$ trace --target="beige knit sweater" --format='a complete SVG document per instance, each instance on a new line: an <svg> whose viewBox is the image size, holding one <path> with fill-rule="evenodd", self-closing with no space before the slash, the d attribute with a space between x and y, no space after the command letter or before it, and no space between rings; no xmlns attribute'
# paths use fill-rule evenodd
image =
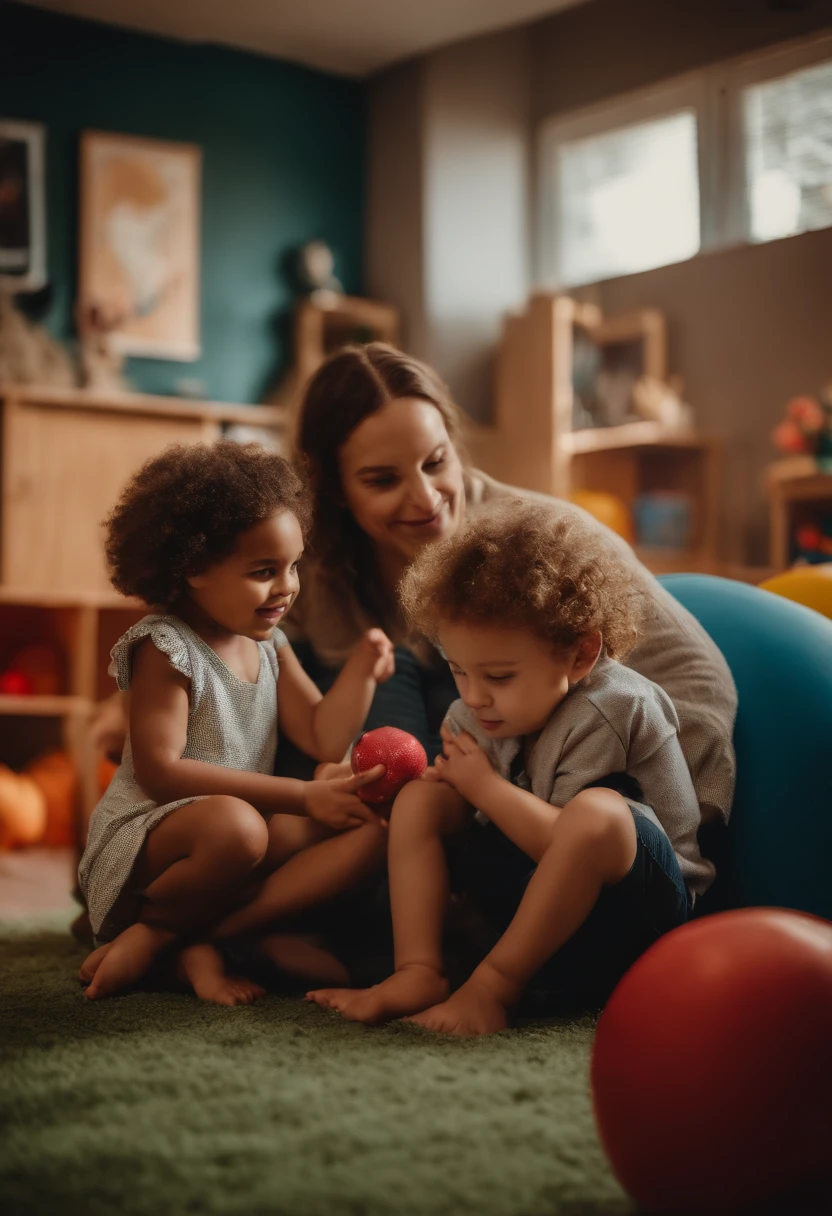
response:
<svg viewBox="0 0 832 1216"><path fill-rule="evenodd" d="M636 572L651 604L643 630L643 640L627 658L627 665L664 689L672 700L679 718L681 746L691 773L704 820L713 819L716 811L726 818L731 810L735 777L735 762L732 739L737 703L735 685L722 654L693 616L681 606L639 561L630 546L581 509L563 500L546 499L550 506L581 519L585 527L606 530ZM362 632L376 623L367 616L349 585L331 579L315 562L307 562L302 572L302 589L286 631L290 637L307 639L323 663L339 667ZM542 499L541 495L502 484L481 472L469 469L465 475L467 503L476 506L507 496ZM393 641L409 645L409 639L402 634Z"/></svg>

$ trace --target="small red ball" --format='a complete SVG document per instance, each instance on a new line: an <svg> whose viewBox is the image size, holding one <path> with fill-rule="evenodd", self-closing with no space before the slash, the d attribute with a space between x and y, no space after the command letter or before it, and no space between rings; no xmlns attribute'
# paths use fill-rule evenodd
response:
<svg viewBox="0 0 832 1216"><path fill-rule="evenodd" d="M30 679L25 673L10 669L0 675L0 695L27 696L32 695L33 687Z"/></svg>
<svg viewBox="0 0 832 1216"><path fill-rule="evenodd" d="M735 1210L781 1196L803 1186L827 1183L832 1175L832 923L783 909L755 908L702 917L670 933L649 949L622 978L600 1018L593 1051L592 1080L595 1114L601 1138L619 1181L645 1210L697 1214Z"/></svg>
<svg viewBox="0 0 832 1216"><path fill-rule="evenodd" d="M358 791L358 797L367 803L373 804L391 801L405 784L422 776L427 766L427 757L424 747L413 735L397 728L386 726L365 733L359 737L353 748L351 759L352 772L356 773L368 771L380 763L387 767L384 775Z"/></svg>

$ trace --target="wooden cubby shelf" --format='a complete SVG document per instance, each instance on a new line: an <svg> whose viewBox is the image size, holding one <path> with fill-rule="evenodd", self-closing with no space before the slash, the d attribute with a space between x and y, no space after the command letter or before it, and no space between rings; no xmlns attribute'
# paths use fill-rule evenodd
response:
<svg viewBox="0 0 832 1216"><path fill-rule="evenodd" d="M574 429L574 349L576 332L590 333L598 345L622 343L638 334L642 352L642 374L658 382L666 382L666 327L663 315L653 308L616 318L603 318L596 307L564 296L542 292L534 294L523 311L506 317L496 363L493 425L465 424L465 440L475 463L502 481L565 499L580 491L605 492L615 496L632 516L640 495L668 493L685 497L691 513L691 541L687 548L668 550L637 546L639 557L655 574L688 571L719 573L717 530L721 443L684 425L672 426L648 419Z"/></svg>

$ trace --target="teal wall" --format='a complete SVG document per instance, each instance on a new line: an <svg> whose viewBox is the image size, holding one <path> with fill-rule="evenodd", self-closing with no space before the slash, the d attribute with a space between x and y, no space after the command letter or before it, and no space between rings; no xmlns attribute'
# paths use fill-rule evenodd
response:
<svg viewBox="0 0 832 1216"><path fill-rule="evenodd" d="M291 252L308 239L322 237L336 252L336 272L348 291L361 292L365 124L362 85L283 62L214 47L163 40L0 1L0 117L43 122L47 128L48 266L55 295L45 321L58 337L71 338L77 263L79 132L90 128L199 144L203 151L202 212L201 359L193 364L131 358L126 369L131 382L142 391L170 393L179 378L199 378L211 399L256 402L288 357L286 316L293 295L284 269Z"/></svg>

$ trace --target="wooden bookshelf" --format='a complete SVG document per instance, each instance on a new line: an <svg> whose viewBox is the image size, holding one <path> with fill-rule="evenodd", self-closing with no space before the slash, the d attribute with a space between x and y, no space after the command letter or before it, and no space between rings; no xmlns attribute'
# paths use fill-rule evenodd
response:
<svg viewBox="0 0 832 1216"><path fill-rule="evenodd" d="M793 537L795 528L816 518L819 513L832 514L832 473L821 471L813 457L799 456L774 462L768 469L766 480L769 508L769 520L770 564L776 572L787 569L794 562Z"/></svg>
<svg viewBox="0 0 832 1216"><path fill-rule="evenodd" d="M293 431L306 386L328 355L347 344L381 341L398 347L400 339L400 315L397 307L380 301L321 290L299 300L295 306L292 321L292 337L293 355L292 366L266 398L266 402L284 410Z"/></svg>
<svg viewBox="0 0 832 1216"><path fill-rule="evenodd" d="M576 328L588 332L598 343L620 343L638 335L643 351L643 372L662 382L666 377L666 338L664 318L658 310L648 309L617 318L603 318L597 308L562 296L540 293L532 296L524 312L506 317L497 360L493 426L466 425L465 441L474 462L501 481L566 499L578 490L605 491L618 497L630 510L641 494L668 492L683 494L692 507L692 541L686 549L669 550L639 547L639 557L654 573L691 572L720 573L722 567L717 554L717 513L721 459L721 443L686 426L671 427L651 420L626 421L618 425L573 429L573 344Z"/></svg>

